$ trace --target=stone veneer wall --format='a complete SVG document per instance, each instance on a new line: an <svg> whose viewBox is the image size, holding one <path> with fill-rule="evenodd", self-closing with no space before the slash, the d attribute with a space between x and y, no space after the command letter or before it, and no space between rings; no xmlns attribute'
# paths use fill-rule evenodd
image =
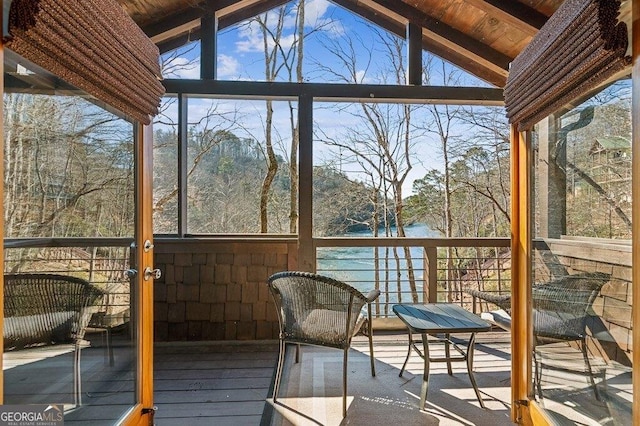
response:
<svg viewBox="0 0 640 426"><path fill-rule="evenodd" d="M162 277L154 283L154 309L155 341L248 340L277 339L278 335L278 325L273 303L266 284L267 278L273 273L284 270L295 270L297 265L297 240L289 238L254 239L249 240L229 239L185 239L181 240L157 239L154 243L155 267L162 271Z"/></svg>

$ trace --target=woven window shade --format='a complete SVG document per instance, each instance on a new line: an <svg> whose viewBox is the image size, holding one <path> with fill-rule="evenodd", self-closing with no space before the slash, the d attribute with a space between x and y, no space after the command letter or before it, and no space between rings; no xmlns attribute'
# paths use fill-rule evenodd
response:
<svg viewBox="0 0 640 426"><path fill-rule="evenodd" d="M615 0L566 0L542 28L530 43L512 62L504 93L507 113L510 123L517 123L520 131L528 130L536 123L628 66L632 59L626 55L628 44L627 24L618 21L620 2Z"/></svg>
<svg viewBox="0 0 640 426"><path fill-rule="evenodd" d="M164 88L160 82L159 50L123 10L116 0L13 0L10 7L5 46L37 65L52 72L68 82L116 108L143 124L149 124L152 116L157 114Z"/></svg>

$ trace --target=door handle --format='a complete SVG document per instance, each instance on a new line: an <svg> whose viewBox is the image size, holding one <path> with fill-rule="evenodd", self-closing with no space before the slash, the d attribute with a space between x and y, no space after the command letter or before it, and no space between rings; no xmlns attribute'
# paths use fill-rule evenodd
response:
<svg viewBox="0 0 640 426"><path fill-rule="evenodd" d="M144 273L144 280L147 281L150 279L152 279L156 280L160 278L162 274L160 269L153 269L150 267L146 267Z"/></svg>

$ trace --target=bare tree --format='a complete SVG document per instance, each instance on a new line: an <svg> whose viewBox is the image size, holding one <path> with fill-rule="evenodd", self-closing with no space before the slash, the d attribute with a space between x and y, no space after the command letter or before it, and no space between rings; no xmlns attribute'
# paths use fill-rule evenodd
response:
<svg viewBox="0 0 640 426"><path fill-rule="evenodd" d="M261 15L249 21L249 25L258 24L262 35L263 49L265 64L265 81L275 81L279 78L283 78L289 81L302 82L304 78L303 68L304 60L304 41L313 34L331 25L333 21L327 20L321 23L307 23L305 11L306 5L305 0L299 0L293 8L282 7L266 14ZM268 232L268 208L272 183L278 171L278 160L274 150L273 129L273 104L272 100L266 100L265 147L267 163L267 173L262 185L260 213L261 223L261 232ZM290 184L289 190L290 196L289 231L293 233L297 232L298 214L298 164L299 128L297 120L295 105L292 101L288 101L291 142L288 151L288 169ZM292 13L294 22L292 34L287 33L287 19Z"/></svg>
<svg viewBox="0 0 640 426"><path fill-rule="evenodd" d="M375 218L372 222L372 229L374 236L378 235L378 214L382 210L381 220L387 236L393 235L394 227L398 237L406 237L403 210L403 186L413 167L412 160L416 134L412 132L412 114L415 107L411 105L368 103L361 102L356 108L342 107L343 111L357 119L361 124L337 136L331 136L318 132L318 138L341 153L349 153L351 163L359 164L363 174L367 175L376 193L372 199L376 203L374 208ZM357 38L343 40L329 39L324 42L325 47L337 62L334 66L318 63L318 67L333 78L353 84L357 84L367 77L363 71L356 52L361 48L355 44L367 46L363 39ZM376 39L383 48L377 55L387 58L389 66L377 76L378 81L396 84L405 84L404 45L400 39L384 33L374 31ZM419 300L410 248L405 246L401 257L396 247L392 249L395 266L398 299L402 298L401 262L403 257L407 265L408 281L413 303ZM390 221L387 212L392 212L393 221ZM363 68L368 68L371 64L366 61ZM388 272L390 268L385 266L383 269ZM388 261L388 256L384 256L384 262Z"/></svg>
<svg viewBox="0 0 640 426"><path fill-rule="evenodd" d="M133 228L132 216L133 204L129 205L129 215L123 219L115 204L123 200L131 201L127 194L132 193L133 163L133 135L131 125L115 116L88 103L80 98L30 95L26 94L10 94L5 97L5 108L7 112L5 147L5 205L12 207L5 210L5 233L12 236L73 236L99 233L116 225L125 227L131 235ZM78 223L77 216L86 219L86 223ZM115 195L114 202L108 203L109 197Z"/></svg>

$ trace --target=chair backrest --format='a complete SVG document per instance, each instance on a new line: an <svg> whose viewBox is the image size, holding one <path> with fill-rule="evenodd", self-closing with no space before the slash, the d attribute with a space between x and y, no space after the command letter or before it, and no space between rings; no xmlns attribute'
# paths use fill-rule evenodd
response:
<svg viewBox="0 0 640 426"><path fill-rule="evenodd" d="M356 325L363 307L367 303L367 299L361 292L345 283L334 279L316 274L294 271L287 271L273 274L267 281L276 306L280 327L281 338L291 342L295 342L342 348L348 347L352 336L357 332Z"/></svg>
<svg viewBox="0 0 640 426"><path fill-rule="evenodd" d="M4 275L4 349L19 348L39 344L50 344L76 341L83 338L85 329L91 315L87 308L102 305L104 292L81 278L62 275L20 273Z"/></svg>
<svg viewBox="0 0 640 426"><path fill-rule="evenodd" d="M576 340L584 337L587 319L589 318L591 308L603 285L611 279L609 274L595 272L563 276L556 280L547 283L535 285L532 289L534 316L534 333L535 337L567 340Z"/></svg>

